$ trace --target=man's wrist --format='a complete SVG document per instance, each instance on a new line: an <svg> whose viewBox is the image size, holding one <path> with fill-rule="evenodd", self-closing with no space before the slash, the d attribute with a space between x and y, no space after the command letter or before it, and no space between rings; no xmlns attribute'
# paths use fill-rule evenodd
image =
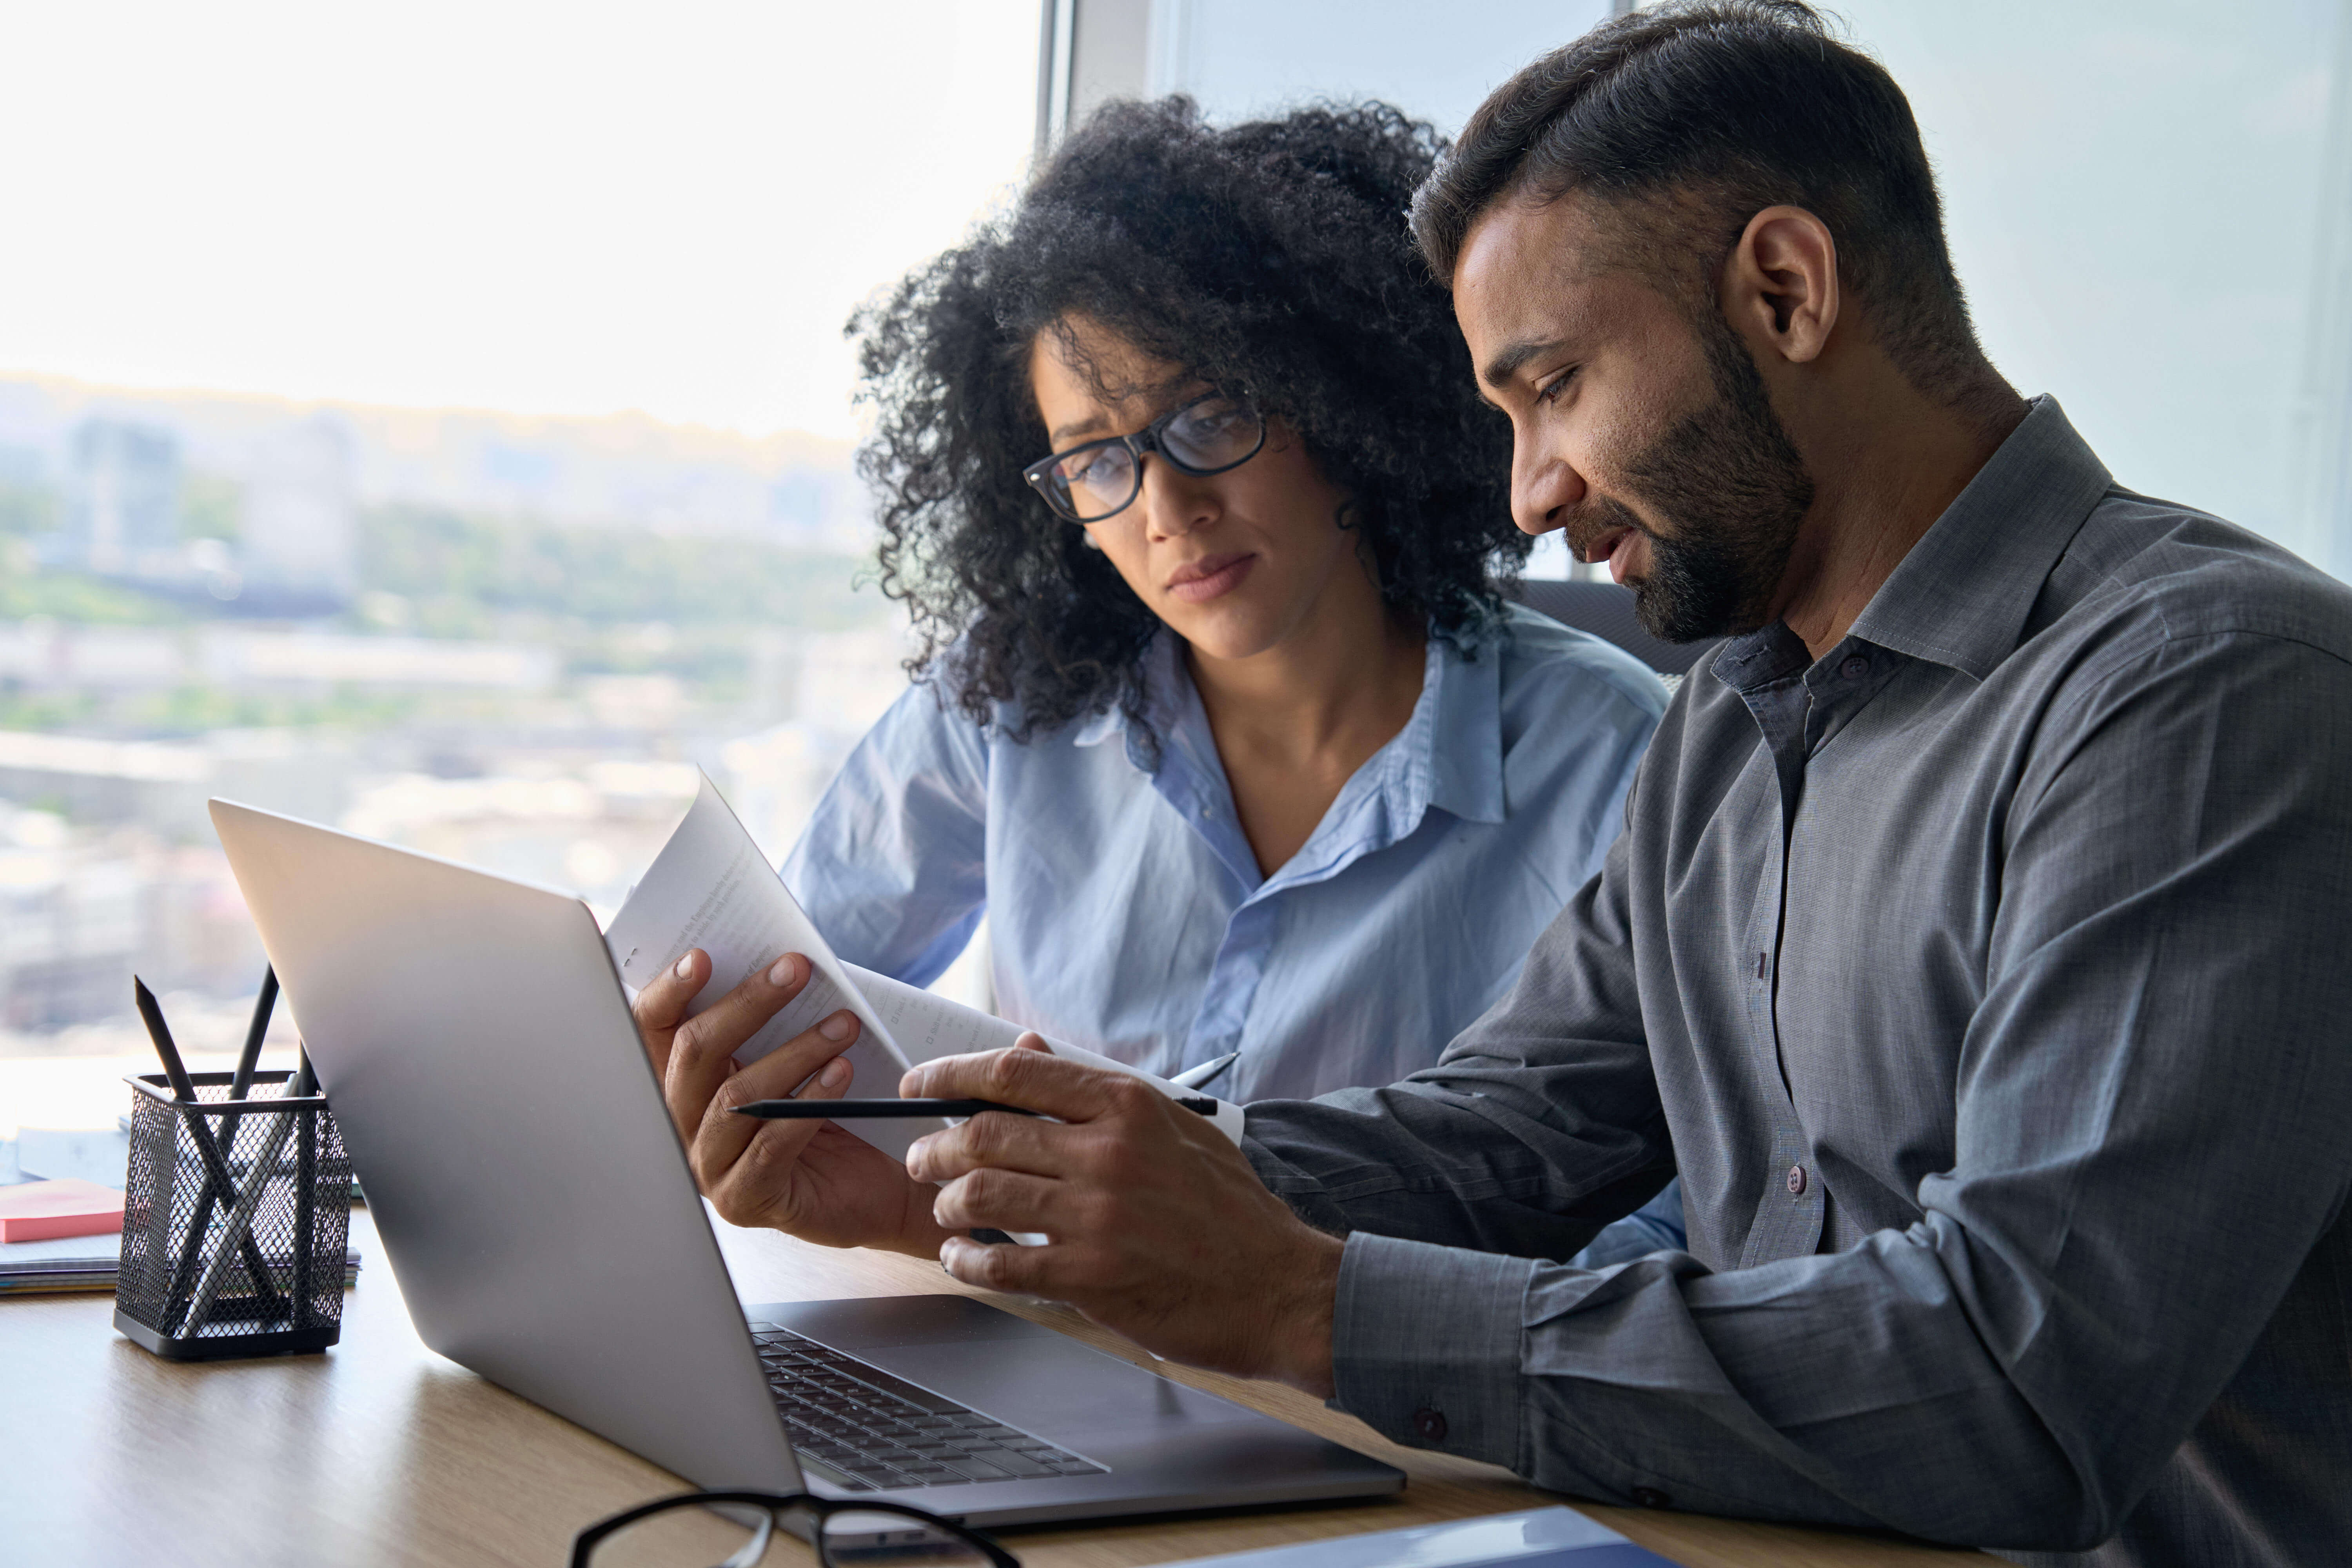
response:
<svg viewBox="0 0 2352 1568"><path fill-rule="evenodd" d="M1283 1296L1278 1324L1279 1363L1273 1376L1325 1400L1333 1394L1333 1339L1337 1294L1345 1251L1344 1240L1302 1226L1305 1240L1297 1267L1285 1271L1296 1285Z"/></svg>

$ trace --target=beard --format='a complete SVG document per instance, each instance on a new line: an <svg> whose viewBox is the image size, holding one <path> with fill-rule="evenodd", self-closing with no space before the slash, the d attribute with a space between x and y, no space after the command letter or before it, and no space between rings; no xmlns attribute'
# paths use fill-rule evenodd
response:
<svg viewBox="0 0 2352 1568"><path fill-rule="evenodd" d="M1768 623L1771 600L1791 554L1800 525L1815 495L1813 480L1776 413L1747 345L1713 310L1702 308L1696 323L1717 398L1711 405L1684 417L1636 456L1625 469L1624 487L1674 531L1664 535L1642 523L1622 502L1604 499L1599 505L1611 524L1632 528L1648 540L1651 571L1634 582L1636 616L1652 635L1669 642L1686 643L1754 632Z"/></svg>

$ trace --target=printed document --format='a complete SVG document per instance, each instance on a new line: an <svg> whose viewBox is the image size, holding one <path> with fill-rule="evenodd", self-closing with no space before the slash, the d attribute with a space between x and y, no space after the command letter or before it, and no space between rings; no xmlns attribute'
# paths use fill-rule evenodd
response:
<svg viewBox="0 0 2352 1568"><path fill-rule="evenodd" d="M691 949L701 947L711 958L710 977L688 1005L689 1016L707 1009L756 972L787 952L800 952L812 963L813 974L801 994L734 1054L738 1063L751 1065L835 1012L846 1008L861 1019L859 1038L845 1054L854 1068L854 1091L866 1096L893 1096L908 1063L887 1026L847 979L841 964L707 775L690 809L606 930L606 942L631 998ZM945 1126L939 1119L848 1122L848 1131L899 1158L915 1139Z"/></svg>
<svg viewBox="0 0 2352 1568"><path fill-rule="evenodd" d="M846 1008L862 1021L859 1040L845 1053L856 1069L851 1092L865 1097L894 1097L900 1076L914 1061L1012 1047L1022 1031L1018 1026L936 994L839 961L714 786L705 776L694 804L606 930L606 942L631 997L693 948L701 947L712 959L711 976L688 1006L689 1016L715 1004L746 978L787 952L805 955L814 971L803 992L734 1054L742 1065L756 1061L834 1012ZM900 1158L913 1140L946 1125L936 1118L838 1122L878 1148ZM1054 1054L1143 1079L1171 1096L1187 1093L1168 1081L1081 1047L1049 1040ZM1240 1108L1220 1102L1214 1121L1236 1142L1244 1119Z"/></svg>

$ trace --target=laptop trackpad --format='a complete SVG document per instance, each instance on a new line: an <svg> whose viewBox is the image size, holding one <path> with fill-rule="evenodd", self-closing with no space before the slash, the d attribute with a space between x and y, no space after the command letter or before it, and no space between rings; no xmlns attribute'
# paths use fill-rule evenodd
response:
<svg viewBox="0 0 2352 1568"><path fill-rule="evenodd" d="M981 1412L1053 1441L1107 1460L1106 1447L1153 1446L1206 1427L1266 1423L1265 1416L1134 1366L1022 1318L960 1295L929 1296L758 1306L747 1310L752 1318L779 1323Z"/></svg>

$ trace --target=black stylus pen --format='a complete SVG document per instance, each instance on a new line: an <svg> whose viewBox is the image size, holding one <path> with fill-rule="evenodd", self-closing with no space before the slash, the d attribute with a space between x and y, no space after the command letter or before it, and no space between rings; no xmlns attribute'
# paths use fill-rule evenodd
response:
<svg viewBox="0 0 2352 1568"><path fill-rule="evenodd" d="M754 1101L737 1108L737 1113L766 1120L834 1120L925 1117L969 1117L991 1110L1034 1117L1041 1113L1005 1104L981 1100L933 1099L848 1099L835 1100L786 1099ZM1215 1116L1218 1101L1211 1096L1171 1097L1177 1105L1205 1116Z"/></svg>

